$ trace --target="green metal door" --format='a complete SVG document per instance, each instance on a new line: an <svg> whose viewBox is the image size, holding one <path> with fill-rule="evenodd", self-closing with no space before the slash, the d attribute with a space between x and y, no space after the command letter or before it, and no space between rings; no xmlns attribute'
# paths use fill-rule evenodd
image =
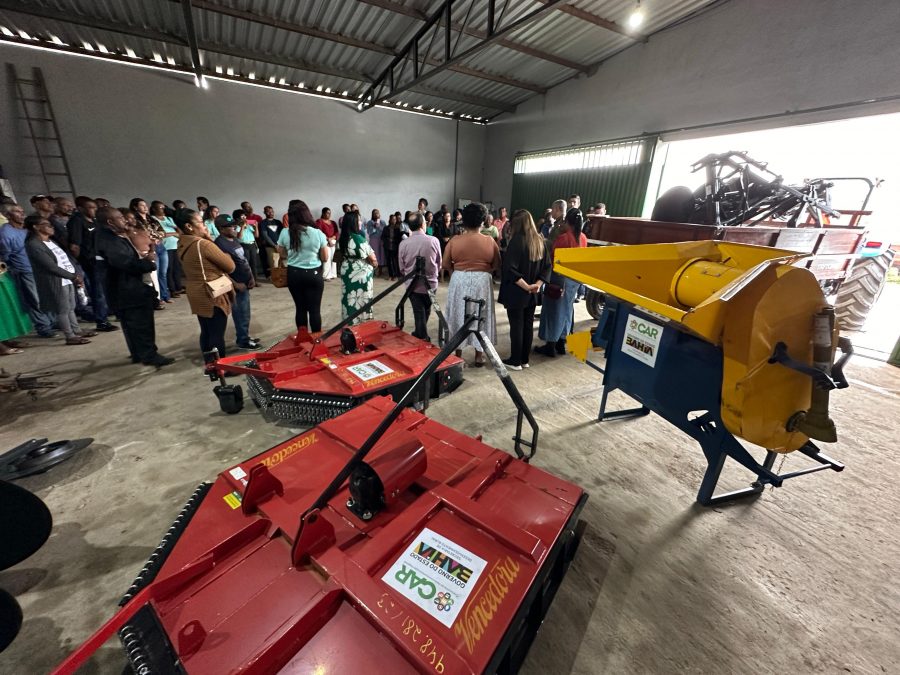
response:
<svg viewBox="0 0 900 675"><path fill-rule="evenodd" d="M514 172L511 211L522 208L530 210L536 222L555 199L567 199L570 194L576 193L582 196L582 211L587 212L597 202L605 202L608 214L616 216L640 216L648 185L657 137L649 136L569 149L517 154Z"/></svg>

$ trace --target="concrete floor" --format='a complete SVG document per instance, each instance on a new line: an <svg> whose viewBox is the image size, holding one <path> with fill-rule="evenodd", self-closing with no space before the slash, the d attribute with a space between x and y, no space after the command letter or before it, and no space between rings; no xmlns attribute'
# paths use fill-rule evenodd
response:
<svg viewBox="0 0 900 675"><path fill-rule="evenodd" d="M580 550L523 668L523 673L771 672L900 673L900 588L896 582L900 557L899 492L900 461L894 451L900 426L900 370L874 361L855 359L849 369L853 387L833 395L833 412L842 440L828 452L848 465L843 473L826 472L799 478L752 501L709 510L693 505L703 466L701 450L658 417L594 424L600 388L599 375L570 356L547 362L536 357L533 368L513 375L541 425L542 443L534 463L583 486L591 495L582 517L588 524ZM21 394L0 397L0 449L34 437L97 439L88 451L47 473L20 481L45 500L56 518L52 537L33 557L0 575L0 585L17 595L27 616L20 636L0 658L1 673L45 673L113 613L117 602L194 487L233 463L290 437L296 430L265 423L252 405L238 416L220 414L208 381L200 375L197 326L183 299L156 315L160 348L179 362L161 371L128 363L121 334L100 335L87 347L69 347L43 342L23 355L1 359L7 371L53 368L60 386L32 400ZM513 430L513 409L490 369L466 369L466 382L455 394L431 405L430 416L505 449ZM294 311L287 291L265 286L253 293L253 333L269 343L290 331ZM85 672L114 672L121 658L117 640L110 640ZM326 288L325 325L338 318L338 287L334 282ZM726 488L747 482L737 470L722 477ZM500 353L506 354L507 344L505 315L498 326ZM805 464L803 457L790 455L781 468L789 471ZM378 316L392 317L392 302L381 306ZM577 307L581 327L590 324L582 306ZM626 399L614 394L610 405L624 407Z"/></svg>

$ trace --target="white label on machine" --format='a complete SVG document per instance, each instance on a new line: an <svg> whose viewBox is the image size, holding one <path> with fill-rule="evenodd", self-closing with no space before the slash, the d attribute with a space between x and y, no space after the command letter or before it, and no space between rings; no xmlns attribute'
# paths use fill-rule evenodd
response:
<svg viewBox="0 0 900 675"><path fill-rule="evenodd" d="M450 628L463 608L486 565L486 561L462 547L425 527L412 541L382 578L384 582L446 626Z"/></svg>
<svg viewBox="0 0 900 675"><path fill-rule="evenodd" d="M394 372L393 370L378 360L369 361L353 365L346 367L349 371L364 381L368 381Z"/></svg>
<svg viewBox="0 0 900 675"><path fill-rule="evenodd" d="M629 314L625 330L621 351L651 367L655 367L658 350L664 328L633 314Z"/></svg>

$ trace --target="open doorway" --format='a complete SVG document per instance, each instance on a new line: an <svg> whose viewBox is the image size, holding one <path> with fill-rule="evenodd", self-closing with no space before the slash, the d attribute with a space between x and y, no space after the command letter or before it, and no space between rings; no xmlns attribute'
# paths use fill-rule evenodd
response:
<svg viewBox="0 0 900 675"><path fill-rule="evenodd" d="M826 177L866 177L878 183L865 208L873 213L862 218L861 223L867 226L867 242L883 244L879 250L900 249L900 220L897 216L900 200L900 114L887 114L838 121L667 142L663 151L657 155L662 165L655 173L659 176L657 196L678 185L694 188L704 183L702 172L692 173L692 164L708 154L742 150L757 160L768 163L768 168L782 176L787 184L801 184L805 180ZM858 352L875 358L886 359L900 336L900 277L896 260L876 304L869 313L861 330L851 335ZM832 192L832 205L838 209L860 209L867 188L861 181L837 182Z"/></svg>

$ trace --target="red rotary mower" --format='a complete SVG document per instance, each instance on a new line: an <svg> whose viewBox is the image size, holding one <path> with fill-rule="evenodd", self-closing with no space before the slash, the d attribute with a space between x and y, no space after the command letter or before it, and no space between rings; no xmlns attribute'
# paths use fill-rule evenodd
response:
<svg viewBox="0 0 900 675"><path fill-rule="evenodd" d="M419 280L425 280L424 259L418 258L416 268L337 325L321 335L312 335L304 328L265 351L220 358L213 351L206 371L212 380L220 380L214 391L224 412L236 415L243 407L243 392L240 385L226 384L225 375L246 374L250 396L268 419L280 419L303 425L313 425L339 415L373 396L388 394L397 400L440 350L438 346L404 332L404 306L412 286ZM437 398L455 390L463 381L463 361L451 353L434 373L427 387L421 388L408 404L418 409L426 408L430 398ZM412 281L396 309L395 325L373 320L350 326L351 322L407 281ZM443 345L447 338L447 324L432 293L439 324L438 342Z"/></svg>
<svg viewBox="0 0 900 675"><path fill-rule="evenodd" d="M467 302L467 324L443 347L399 401L380 396L221 473L213 483L201 484L123 599L120 611L54 671L70 674L117 631L135 673L438 673L513 673L518 670L576 550L580 534L578 518L587 496L581 489L527 463L537 447L538 426L493 347L481 333L481 304ZM406 408L410 398L471 332L477 336L518 410L514 457ZM529 440L522 437L524 420L532 428Z"/></svg>

